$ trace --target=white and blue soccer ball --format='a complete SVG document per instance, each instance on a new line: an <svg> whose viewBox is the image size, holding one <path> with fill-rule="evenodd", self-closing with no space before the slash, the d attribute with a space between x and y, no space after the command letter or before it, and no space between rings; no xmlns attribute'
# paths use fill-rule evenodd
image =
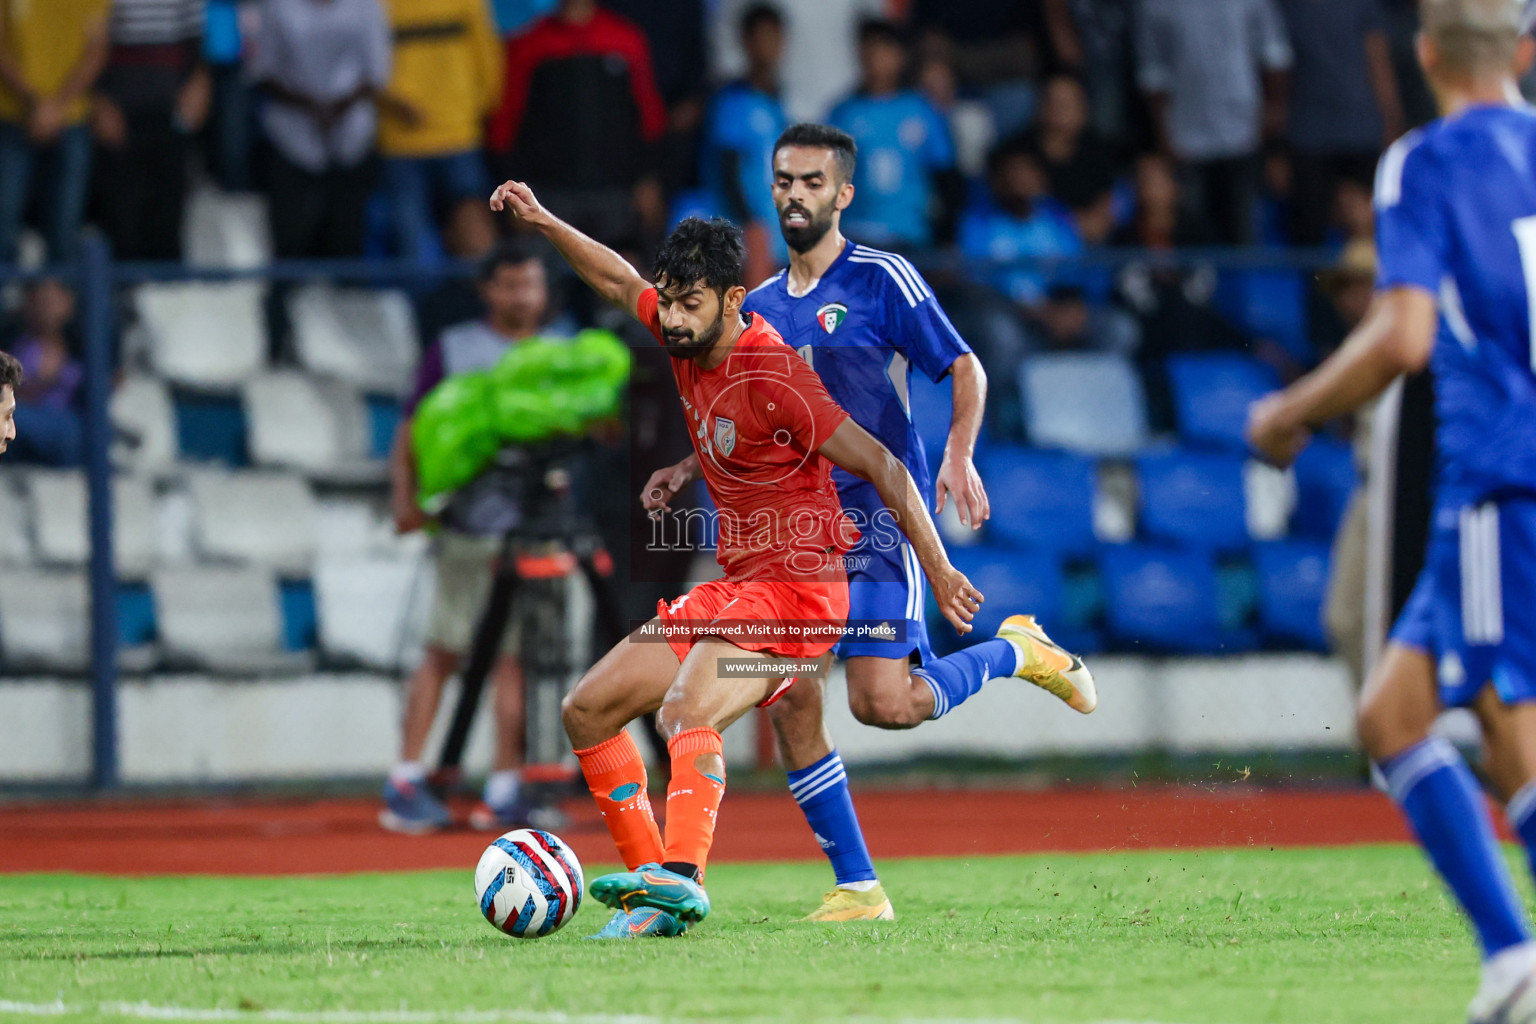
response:
<svg viewBox="0 0 1536 1024"><path fill-rule="evenodd" d="M552 934L575 916L580 904L584 886L582 868L575 854L563 840L549 832L535 829L520 829L506 833L494 841L481 856L475 871L475 893L481 913L497 929L514 937L530 939Z"/></svg>

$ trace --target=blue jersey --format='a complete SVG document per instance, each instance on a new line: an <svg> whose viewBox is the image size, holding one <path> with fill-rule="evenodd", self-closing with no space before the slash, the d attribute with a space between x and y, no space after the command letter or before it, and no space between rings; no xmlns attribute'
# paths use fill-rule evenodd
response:
<svg viewBox="0 0 1536 1024"><path fill-rule="evenodd" d="M920 275L904 257L849 242L808 294L798 298L788 294L787 273L782 271L749 294L743 309L762 315L813 366L833 399L858 423L905 463L926 502L932 491L923 446L909 415L908 380L913 366L937 383L958 357L970 352ZM835 466L833 474L843 506L865 535L852 554L877 553L889 561L901 539L893 524L885 525L884 505L872 485Z"/></svg>
<svg viewBox="0 0 1536 1024"><path fill-rule="evenodd" d="M711 101L702 142L702 182L716 208L724 214L736 216L725 198L730 187L738 189L747 206L750 217L772 228L778 220L771 189L773 145L788 123L779 98L755 88L744 80L727 85ZM721 153L732 152L738 156L736 182L724 182ZM787 257L787 249L778 231L770 230L776 261L782 263Z"/></svg>
<svg viewBox="0 0 1536 1024"><path fill-rule="evenodd" d="M1448 510L1506 494L1536 495L1536 354L1533 344L1533 291L1536 287L1536 114L1526 107L1476 107L1408 134L1387 150L1380 163L1376 181L1378 289L1412 285L1439 296L1440 323L1432 357L1438 427L1437 505Z"/></svg>
<svg viewBox="0 0 1536 1024"><path fill-rule="evenodd" d="M925 246L930 243L929 213L932 172L953 166L956 157L946 122L925 97L910 90L883 97L855 94L837 105L829 116L829 123L848 132L857 142L859 154L853 181L857 200L842 219L842 229L851 236L884 245Z"/></svg>

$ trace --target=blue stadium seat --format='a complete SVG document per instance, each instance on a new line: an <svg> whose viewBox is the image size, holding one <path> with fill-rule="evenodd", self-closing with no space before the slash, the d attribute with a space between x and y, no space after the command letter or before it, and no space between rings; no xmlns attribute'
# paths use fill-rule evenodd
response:
<svg viewBox="0 0 1536 1024"><path fill-rule="evenodd" d="M1249 405L1258 398L1275 389L1279 383L1273 369L1241 353L1200 353L1176 355L1167 358L1167 372L1179 433L1186 441L1241 451L1247 451L1244 429Z"/></svg>
<svg viewBox="0 0 1536 1024"><path fill-rule="evenodd" d="M183 459L202 462L216 462L231 466L244 466L249 464L244 414L239 398L179 392L174 397L175 414L179 452Z"/></svg>
<svg viewBox="0 0 1536 1024"><path fill-rule="evenodd" d="M1143 534L1151 540L1207 550L1236 551L1246 547L1249 542L1246 522L1243 477L1244 459L1239 455L1176 451L1140 457L1136 462L1140 486L1140 521Z"/></svg>
<svg viewBox="0 0 1536 1024"><path fill-rule="evenodd" d="M1291 524L1291 535L1321 540L1331 540L1358 480L1351 448L1342 442L1327 438L1321 438L1313 441L1299 456L1294 467L1297 489L1297 501Z"/></svg>
<svg viewBox="0 0 1536 1024"><path fill-rule="evenodd" d="M1021 547L1038 546L1069 555L1087 555L1094 549L1093 506L1096 481L1096 464L1086 457L1063 452L1047 452L1010 445L992 447L979 459L981 476L986 486L993 512L986 528L990 539Z"/></svg>
<svg viewBox="0 0 1536 1024"><path fill-rule="evenodd" d="M973 640L992 637L1006 616L1014 614L1032 614L1047 625L1060 622L1063 610L1063 573L1059 560L1049 552L1038 550L1022 550L978 545L953 549L950 554L953 563L986 598L973 624L973 632L963 640L958 638L952 625L938 613L930 594L928 611L930 636L935 642L936 649L950 650Z"/></svg>
<svg viewBox="0 0 1536 1024"><path fill-rule="evenodd" d="M283 649L291 651L304 651L316 647L318 628L316 598L311 581L307 579L285 579L280 581L280 600L282 615Z"/></svg>
<svg viewBox="0 0 1536 1024"><path fill-rule="evenodd" d="M1316 359L1308 334L1308 306L1305 280L1300 272L1280 269L1256 269L1224 272L1219 282L1216 297L1217 306L1237 326L1249 334L1274 341L1302 363L1309 364Z"/></svg>
<svg viewBox="0 0 1536 1024"><path fill-rule="evenodd" d="M127 648L139 647L150 643L155 637L155 611L152 595L147 584L142 582L120 582L117 591L117 615L120 645Z"/></svg>
<svg viewBox="0 0 1536 1024"><path fill-rule="evenodd" d="M1183 651L1209 653L1227 649L1227 634L1220 628L1216 575L1211 556L1202 552L1135 544L1106 547L1100 557L1107 623L1112 639L1123 645L1169 652Z"/></svg>
<svg viewBox="0 0 1536 1024"><path fill-rule="evenodd" d="M1254 546L1253 559L1258 577L1258 603L1260 627L1266 640L1285 645L1301 645L1313 650L1326 651L1328 646L1322 623L1322 608L1327 586L1329 561L1329 545L1315 541L1279 541Z"/></svg>
<svg viewBox="0 0 1536 1024"><path fill-rule="evenodd" d="M369 429L369 454L375 458L388 458L393 442L394 435L403 414L399 400L393 397L380 395L368 395L366 399Z"/></svg>

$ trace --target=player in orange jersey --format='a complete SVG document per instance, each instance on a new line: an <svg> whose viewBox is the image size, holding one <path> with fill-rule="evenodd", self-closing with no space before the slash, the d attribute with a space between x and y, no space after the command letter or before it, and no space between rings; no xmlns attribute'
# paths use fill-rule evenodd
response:
<svg viewBox="0 0 1536 1024"><path fill-rule="evenodd" d="M872 483L916 553L944 616L965 634L983 597L950 562L906 466L832 402L818 376L760 316L741 312L743 249L739 230L723 220L686 219L664 242L655 261L656 286L649 285L622 257L549 213L525 184L508 180L491 197L492 210L508 210L545 236L595 292L639 319L668 351L706 484L720 512L717 558L727 574L659 607L657 617L612 648L578 683L563 704L563 719L586 779L629 871L597 878L590 888L596 898L619 911L602 935L674 934L708 914L709 901L701 883L726 779L720 731L755 705L769 704L800 675L822 670L848 619L848 587L842 557L859 535L842 510L830 476L833 464ZM654 710L673 765L664 842L647 799L645 767L624 726Z"/></svg>

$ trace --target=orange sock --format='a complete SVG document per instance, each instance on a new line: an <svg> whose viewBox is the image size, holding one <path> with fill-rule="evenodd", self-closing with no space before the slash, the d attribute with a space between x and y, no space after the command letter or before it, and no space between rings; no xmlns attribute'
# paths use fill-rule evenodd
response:
<svg viewBox="0 0 1536 1024"><path fill-rule="evenodd" d="M711 766L706 762L710 775L700 770L697 762L711 754L721 756L723 748L720 732L710 728L695 728L676 733L667 743L673 772L667 802L667 836L664 862L694 864L702 875L713 838L717 814L725 788L723 757ZM721 773L717 778L713 773L716 769Z"/></svg>
<svg viewBox="0 0 1536 1024"><path fill-rule="evenodd" d="M618 735L593 747L575 751L583 773L626 867L632 870L643 864L660 862L663 858L662 842L647 791L647 774L637 747L627 731L621 731Z"/></svg>

